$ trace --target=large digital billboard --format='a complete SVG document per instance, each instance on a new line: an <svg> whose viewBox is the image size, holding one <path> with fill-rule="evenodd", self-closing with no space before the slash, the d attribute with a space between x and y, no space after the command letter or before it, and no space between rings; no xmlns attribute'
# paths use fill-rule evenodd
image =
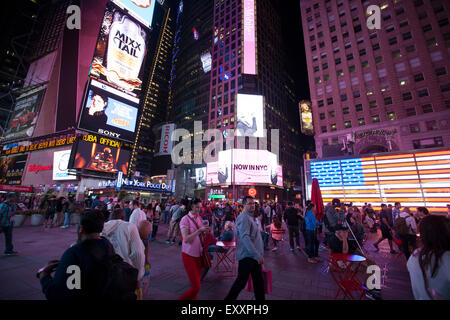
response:
<svg viewBox="0 0 450 320"><path fill-rule="evenodd" d="M94 80L90 84L80 117L78 128L95 133L105 135L117 139L128 141L134 141L135 132L138 113L138 106L139 100L136 98L131 98L121 92Z"/></svg>
<svg viewBox="0 0 450 320"><path fill-rule="evenodd" d="M195 184L196 188L204 188L206 185L206 172L207 168L206 167L202 167L200 168L196 168L195 171Z"/></svg>
<svg viewBox="0 0 450 320"><path fill-rule="evenodd" d="M58 151L54 152L53 165L53 180L76 180L78 176L74 175L70 174L70 173L68 169L69 160L70 160L71 151L70 149L68 150Z"/></svg>
<svg viewBox="0 0 450 320"><path fill-rule="evenodd" d="M333 198L339 198L345 202L352 202L357 206L361 206L365 203L371 203L377 210L382 203L391 204L399 201L403 207L412 207L414 212L416 208L424 206L433 212L447 212L446 206L450 201L450 149L441 151L430 151L390 154L378 154L373 156L340 158L341 159L317 160L307 161L307 195L310 196L311 192L312 179L318 179L324 202L331 202Z"/></svg>
<svg viewBox="0 0 450 320"><path fill-rule="evenodd" d="M155 0L113 0L118 6L127 11L131 15L136 18L139 22L146 26L146 27L151 28L152 24L153 16L155 8Z"/></svg>
<svg viewBox="0 0 450 320"><path fill-rule="evenodd" d="M19 155L0 157L0 184L9 185L20 185L22 180L23 172L24 172L28 156L28 154Z"/></svg>
<svg viewBox="0 0 450 320"><path fill-rule="evenodd" d="M261 184L283 186L283 182L282 167L277 164L277 155L266 150L238 149L233 150L227 150L219 152L218 162L207 163L206 176L206 184L210 185L219 184L227 184L246 185Z"/></svg>
<svg viewBox="0 0 450 320"><path fill-rule="evenodd" d="M161 155L170 155L172 151L173 144L171 138L171 136L175 128L175 124L166 124L161 127L161 138L159 142L159 151L156 155L160 156Z"/></svg>
<svg viewBox="0 0 450 320"><path fill-rule="evenodd" d="M244 47L243 53L244 57L243 62L243 73L255 75L257 71L256 64L256 36L255 17L256 19L255 10L255 0L243 0L243 39Z"/></svg>
<svg viewBox="0 0 450 320"><path fill-rule="evenodd" d="M11 115L9 122L4 133L5 138L8 139L15 138L32 137L36 124L45 90L46 89L37 89L29 92L18 97L14 110Z"/></svg>
<svg viewBox="0 0 450 320"><path fill-rule="evenodd" d="M125 175L127 174L131 151L123 149L123 145L121 142L107 138L91 135L84 135L78 139L73 148L69 168L77 169L81 169L109 173L116 173L121 172Z"/></svg>
<svg viewBox="0 0 450 320"><path fill-rule="evenodd" d="M264 137L264 101L263 96L259 95L241 94L237 94L237 119L236 132L237 136Z"/></svg>
<svg viewBox="0 0 450 320"><path fill-rule="evenodd" d="M201 58L202 66L204 73L207 73L211 71L212 59L211 54L209 51L201 55Z"/></svg>
<svg viewBox="0 0 450 320"><path fill-rule="evenodd" d="M305 100L300 102L300 112L301 130L303 134L310 135L314 135L314 127L313 122L312 109L311 102Z"/></svg>
<svg viewBox="0 0 450 320"><path fill-rule="evenodd" d="M132 96L139 97L142 87L144 61L147 54L147 35L146 30L129 15L125 14L119 9L112 4L108 4L105 13L98 39L90 72L90 76L108 84Z"/></svg>

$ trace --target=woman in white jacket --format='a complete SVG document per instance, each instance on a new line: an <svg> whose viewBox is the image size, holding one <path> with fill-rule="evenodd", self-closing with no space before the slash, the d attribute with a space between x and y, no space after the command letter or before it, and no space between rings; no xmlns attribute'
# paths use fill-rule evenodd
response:
<svg viewBox="0 0 450 320"><path fill-rule="evenodd" d="M138 280L141 280L145 272L145 249L137 227L135 224L123 221L125 215L122 209L119 208L114 210L109 221L104 224L104 227L101 235L108 239L114 247L116 253L123 258L123 260L131 265L139 271L138 276Z"/></svg>

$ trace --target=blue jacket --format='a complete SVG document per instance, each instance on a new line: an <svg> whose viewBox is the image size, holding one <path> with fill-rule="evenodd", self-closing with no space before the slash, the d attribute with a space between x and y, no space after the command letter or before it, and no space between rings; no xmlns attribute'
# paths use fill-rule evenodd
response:
<svg viewBox="0 0 450 320"><path fill-rule="evenodd" d="M309 210L306 213L305 220L306 226L306 230L314 231L319 224L316 219L315 216L314 212L313 212Z"/></svg>
<svg viewBox="0 0 450 320"><path fill-rule="evenodd" d="M264 255L264 246L261 234L257 224L256 219L252 214L245 210L237 218L236 224L236 228L237 236L240 240L237 246L237 251L236 256L238 261L242 260L245 258L251 258L257 261Z"/></svg>

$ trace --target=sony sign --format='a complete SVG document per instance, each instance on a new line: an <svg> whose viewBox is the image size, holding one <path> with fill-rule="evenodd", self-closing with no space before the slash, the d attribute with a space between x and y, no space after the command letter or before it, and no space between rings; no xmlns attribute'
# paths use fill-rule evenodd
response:
<svg viewBox="0 0 450 320"><path fill-rule="evenodd" d="M167 124L162 126L161 131L161 135L160 146L159 151L157 155L171 155L172 149L172 141L171 136L175 126L174 124Z"/></svg>

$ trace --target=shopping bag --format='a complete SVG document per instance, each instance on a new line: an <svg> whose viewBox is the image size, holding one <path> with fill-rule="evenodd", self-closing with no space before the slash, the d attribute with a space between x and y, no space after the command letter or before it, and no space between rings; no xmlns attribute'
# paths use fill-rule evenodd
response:
<svg viewBox="0 0 450 320"><path fill-rule="evenodd" d="M271 294L272 292L272 271L270 270L262 270L264 286L264 290L265 294ZM246 290L250 292L254 292L254 291L251 274L250 276L249 274L249 278L247 282Z"/></svg>

